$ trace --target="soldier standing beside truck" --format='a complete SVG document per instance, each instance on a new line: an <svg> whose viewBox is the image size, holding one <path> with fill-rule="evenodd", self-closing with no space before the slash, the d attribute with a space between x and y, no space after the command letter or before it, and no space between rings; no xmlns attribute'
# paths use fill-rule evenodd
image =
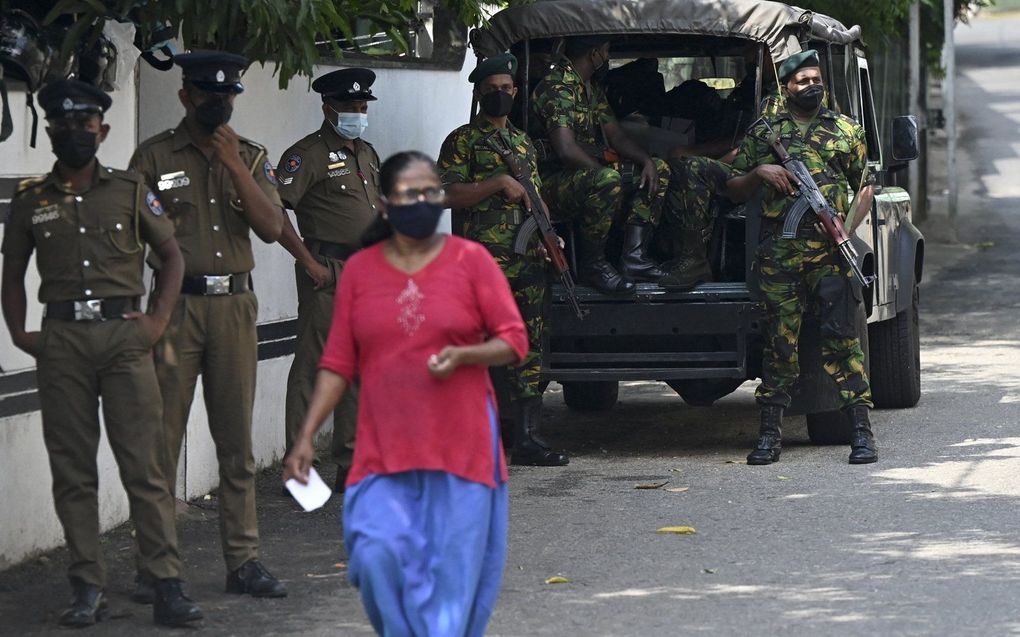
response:
<svg viewBox="0 0 1020 637"><path fill-rule="evenodd" d="M798 184L794 175L780 165L771 145L777 139L793 157L804 162L825 197L850 228L867 214L873 200L864 130L852 120L822 106L825 91L816 51L803 51L784 60L778 73L786 105L775 116L755 123L749 131L732 166L745 175L728 180L729 195L735 200L746 201L763 182L762 239L756 255L760 289L767 310L762 380L755 394L762 411L759 439L746 461L753 466L775 463L780 457L782 416L791 403L790 390L799 377L798 343L803 317L810 307L817 307L820 314L823 366L838 386L841 408L852 425L850 464L863 464L878 461L868 413L873 405L860 341L856 331L857 305L862 301L861 282L855 279L812 213L805 215L795 230L795 238L782 238L783 222L798 199ZM850 216L849 189L856 191L854 215Z"/></svg>
<svg viewBox="0 0 1020 637"><path fill-rule="evenodd" d="M511 53L483 59L470 75L481 110L472 122L453 131L443 144L438 163L450 207L468 211L464 236L485 245L509 280L514 297L528 331L529 351L520 366L510 368L500 376L508 382L514 418L514 431L511 464L561 467L569 462L566 454L549 449L534 433L540 425L543 389L540 380L543 332L543 310L548 292L547 265L534 240L526 255L517 254L513 248L514 239L531 206L541 203L530 201L521 183L513 177L501 153L508 151L525 166L523 178L530 178L537 191L541 183L537 168L535 151L527 135L507 120L517 92L514 82L518 62Z"/></svg>

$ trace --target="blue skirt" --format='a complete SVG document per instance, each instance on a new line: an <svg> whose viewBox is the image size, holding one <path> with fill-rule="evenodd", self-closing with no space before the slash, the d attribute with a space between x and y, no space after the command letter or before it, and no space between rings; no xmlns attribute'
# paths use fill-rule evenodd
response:
<svg viewBox="0 0 1020 637"><path fill-rule="evenodd" d="M495 489L439 471L411 471L388 475L370 475L346 489L343 512L344 541L349 555L349 580L360 590L365 610L376 632L387 637L481 637L496 604L506 556L508 521L508 486L499 479L497 462ZM493 455L499 454L498 422L492 404L489 408Z"/></svg>

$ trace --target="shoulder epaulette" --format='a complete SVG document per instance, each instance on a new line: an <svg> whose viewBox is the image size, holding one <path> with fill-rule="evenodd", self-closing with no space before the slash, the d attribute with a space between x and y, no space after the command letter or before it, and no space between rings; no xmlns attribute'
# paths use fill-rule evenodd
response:
<svg viewBox="0 0 1020 637"><path fill-rule="evenodd" d="M299 150L305 150L322 141L321 133L319 130L314 132L310 133L297 141L289 147L284 154L289 154Z"/></svg>
<svg viewBox="0 0 1020 637"><path fill-rule="evenodd" d="M15 190L15 195L18 195L34 186L42 184L46 179L47 175L41 175L24 179L19 182Z"/></svg>
<svg viewBox="0 0 1020 637"><path fill-rule="evenodd" d="M132 182L133 183L140 183L144 182L144 177L140 174L134 171L117 169L103 166L102 170L106 171L110 176Z"/></svg>
<svg viewBox="0 0 1020 637"><path fill-rule="evenodd" d="M171 139L174 135L174 129L168 129L145 140L139 144L138 148L142 148Z"/></svg>
<svg viewBox="0 0 1020 637"><path fill-rule="evenodd" d="M253 147L257 150L263 152L267 152L267 149L262 145L250 139L243 137L239 137L240 141L245 144L249 146Z"/></svg>

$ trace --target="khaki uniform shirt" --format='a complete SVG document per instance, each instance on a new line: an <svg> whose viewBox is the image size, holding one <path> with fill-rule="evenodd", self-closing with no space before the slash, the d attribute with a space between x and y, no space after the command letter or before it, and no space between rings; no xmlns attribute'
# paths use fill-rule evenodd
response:
<svg viewBox="0 0 1020 637"><path fill-rule="evenodd" d="M185 259L185 276L218 275L249 272L254 266L250 237L250 227L243 215L241 201L229 173L215 156L208 158L192 141L183 120L178 127L164 132L142 143L131 158L130 167L144 176L146 183L156 191L176 229L176 237ZM240 157L271 202L282 208L282 203L276 189L276 178L272 165L266 158L265 148L242 137L240 145Z"/></svg>
<svg viewBox="0 0 1020 637"><path fill-rule="evenodd" d="M380 197L379 158L373 147L363 140L344 140L328 122L324 122L320 130L303 138L285 151L278 165L279 193L285 205L295 211L299 232L304 238L340 244L353 249L359 248L361 235L375 217Z"/></svg>
<svg viewBox="0 0 1020 637"><path fill-rule="evenodd" d="M159 201L136 173L103 167L97 163L94 181L86 191L78 193L68 190L54 173L23 181L15 192L1 250L6 257L26 259L37 249L37 265L42 282L37 296L42 303L102 298L141 296L145 290L143 275L144 243L157 246L173 236L174 230Z"/></svg>

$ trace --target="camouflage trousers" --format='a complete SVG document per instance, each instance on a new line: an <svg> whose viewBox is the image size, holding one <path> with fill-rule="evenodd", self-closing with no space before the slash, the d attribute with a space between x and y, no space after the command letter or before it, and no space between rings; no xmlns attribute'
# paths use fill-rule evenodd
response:
<svg viewBox="0 0 1020 637"><path fill-rule="evenodd" d="M670 171L666 161L655 159L658 176L658 187L655 195L649 196L647 189L635 190L640 180L640 166L634 166L633 184L626 182L620 171L624 168L623 162L612 162L602 167L573 170L565 169L543 174L542 196L555 220L577 219L581 236L591 244L603 245L613 221L657 223L664 204L670 178Z"/></svg>
<svg viewBox="0 0 1020 637"><path fill-rule="evenodd" d="M810 239L783 239L774 236L764 239L758 251L759 284L767 313L762 381L755 393L759 405L777 405L785 408L790 406L790 390L799 377L798 343L804 315L808 311L818 311L824 315L829 297L823 299L822 288L831 282L841 289L850 285L848 268L843 264L830 242ZM841 407L856 405L872 406L869 382L864 367L864 354L851 322L848 329L830 330L824 326L830 322L822 315L821 354L824 368L838 386Z"/></svg>
<svg viewBox="0 0 1020 637"><path fill-rule="evenodd" d="M537 251L537 239L533 239L527 254L519 255L514 252L512 246L517 227L510 223L484 224L472 223L470 216L465 226L465 236L484 245L492 255L507 278L528 333L529 350L523 362L519 366L506 368L505 373L494 374L494 378L506 377L510 398L514 400L541 396L540 375L542 363L542 345L544 325L543 311L549 287L545 260Z"/></svg>
<svg viewBox="0 0 1020 637"><path fill-rule="evenodd" d="M669 218L669 226L678 238L689 232L695 233L703 242L707 242L712 229L713 199L725 191L726 180L740 174L728 164L704 157L671 158L668 162L670 177L663 215Z"/></svg>

